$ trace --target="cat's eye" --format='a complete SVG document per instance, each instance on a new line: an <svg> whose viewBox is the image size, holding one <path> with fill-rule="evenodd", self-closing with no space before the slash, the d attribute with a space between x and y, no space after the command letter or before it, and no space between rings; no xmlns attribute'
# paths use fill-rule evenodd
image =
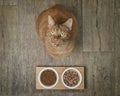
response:
<svg viewBox="0 0 120 96"><path fill-rule="evenodd" d="M52 33L50 34L55 35L55 32L53 31L50 32Z"/></svg>
<svg viewBox="0 0 120 96"><path fill-rule="evenodd" d="M61 32L61 37L65 36L64 35L64 32Z"/></svg>

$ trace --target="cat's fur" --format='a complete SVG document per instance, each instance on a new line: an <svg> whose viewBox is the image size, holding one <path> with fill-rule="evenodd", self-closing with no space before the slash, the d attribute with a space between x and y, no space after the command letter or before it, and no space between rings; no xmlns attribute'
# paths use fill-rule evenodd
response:
<svg viewBox="0 0 120 96"><path fill-rule="evenodd" d="M38 16L37 23L37 28L39 35L44 42L47 50L49 54L53 57L62 57L67 56L71 53L74 48L75 39L78 27L77 21L74 15L70 12L66 10L63 6L59 5L56 5L44 11Z"/></svg>

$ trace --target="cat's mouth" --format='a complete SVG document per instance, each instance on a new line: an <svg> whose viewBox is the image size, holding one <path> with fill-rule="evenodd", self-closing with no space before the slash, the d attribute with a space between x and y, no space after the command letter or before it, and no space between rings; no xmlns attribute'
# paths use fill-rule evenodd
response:
<svg viewBox="0 0 120 96"><path fill-rule="evenodd" d="M62 39L60 39L60 36L55 37L51 38L51 43L54 45L52 46L58 47L62 45L63 43Z"/></svg>

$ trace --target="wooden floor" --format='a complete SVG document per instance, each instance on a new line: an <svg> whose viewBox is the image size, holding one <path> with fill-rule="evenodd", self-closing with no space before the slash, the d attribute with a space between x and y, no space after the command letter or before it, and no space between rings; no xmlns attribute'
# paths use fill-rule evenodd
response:
<svg viewBox="0 0 120 96"><path fill-rule="evenodd" d="M0 96L120 96L120 0L0 0ZM76 48L71 56L61 59L55 59L51 58L45 50L44 44L40 41L36 31L36 25L35 25L37 17L43 10L56 4L61 4L74 13L78 20L79 24L79 31L77 37L76 44ZM38 90L35 89L35 66L85 66L85 90L69 91L61 90L57 91L53 90L52 91Z"/></svg>

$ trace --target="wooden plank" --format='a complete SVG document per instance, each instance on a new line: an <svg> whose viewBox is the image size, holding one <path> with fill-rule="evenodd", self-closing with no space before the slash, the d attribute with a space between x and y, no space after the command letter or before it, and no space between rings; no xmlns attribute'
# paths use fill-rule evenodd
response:
<svg viewBox="0 0 120 96"><path fill-rule="evenodd" d="M98 2L98 9L97 16L98 24L97 28L99 32L101 40L101 51L114 51L114 38L113 25L114 11L114 0L107 0L103 1L105 0L101 0L99 1Z"/></svg>
<svg viewBox="0 0 120 96"><path fill-rule="evenodd" d="M90 1L86 0L83 0L83 8L82 6L83 10L83 51L113 51L114 49L114 41L113 24L114 9L114 5L113 0L94 0Z"/></svg>
<svg viewBox="0 0 120 96"><path fill-rule="evenodd" d="M62 73L63 73L65 69L70 68L72 67L49 67L55 69L57 71L58 75L59 78L58 83L55 87L50 89L50 90L54 89L52 90L71 90L67 88L63 85L63 84L61 80ZM83 90L84 88L84 67L73 67L71 68L76 68L81 74L82 78L82 82L81 83L78 87L73 89L74 90ZM45 90L45 88L43 88L40 84L38 80L39 72L45 68L48 68L46 67L36 67L36 89L41 90L39 89ZM48 90L47 88L46 90Z"/></svg>
<svg viewBox="0 0 120 96"><path fill-rule="evenodd" d="M114 24L115 38L115 96L119 96L120 94L120 90L119 92L120 88L120 69L119 71L120 65L120 0L115 0L115 9Z"/></svg>
<svg viewBox="0 0 120 96"><path fill-rule="evenodd" d="M114 25L115 37L115 96L119 96L120 94L120 90L119 92L120 88L120 69L119 71L120 65L120 12L117 12L115 15L114 21Z"/></svg>
<svg viewBox="0 0 120 96"><path fill-rule="evenodd" d="M19 43L19 49L20 51L18 52L19 56L18 55L19 61L19 62L17 66L19 66L19 70L16 71L19 73L19 77L17 78L17 82L21 82L19 83L18 84L19 87L18 90L14 93L18 94L22 94L26 96L27 95L29 96L33 94L35 90L35 74L34 76L35 71L34 69L36 65L37 65L45 59L41 56L43 56L45 55L41 53L43 49L40 47L41 43L39 42L36 30L35 22L34 5L34 0L19 0L18 5L18 20L19 28L18 26L19 34L19 39L18 37Z"/></svg>
<svg viewBox="0 0 120 96"><path fill-rule="evenodd" d="M2 12L2 6L0 6L0 19L1 17L0 22L0 72L1 74L3 70L2 69L2 61L3 63L2 59L4 58L3 53L4 55L3 50L4 50L3 45L3 36L4 38L3 31L3 23L2 25L3 20L2 17L3 19ZM1 81L0 86L0 95L2 95L2 77L1 79L2 75L0 78L0 83Z"/></svg>
<svg viewBox="0 0 120 96"><path fill-rule="evenodd" d="M15 65L17 62L16 58L18 57L16 55L17 51L17 38L18 34L17 36L18 31L17 26L18 21L17 6L2 6L1 9L0 13L3 15L0 15L1 20L0 21L1 28L0 29L1 29L0 34L0 62L1 62L0 66L2 67L0 67L1 79L0 77L1 85L0 83L1 87L0 94L2 94L2 96L9 95L10 95L14 94L14 90L15 90L14 86L16 78L15 77L15 71L14 69Z"/></svg>
<svg viewBox="0 0 120 96"><path fill-rule="evenodd" d="M83 11L83 51L99 51L101 46L101 40L99 39L99 35L98 31L96 27L96 26L97 21L96 23L97 15L96 11L98 11L97 6L98 8L97 3L97 1L95 0L90 1L84 0L83 1L83 7L82 5Z"/></svg>
<svg viewBox="0 0 120 96"><path fill-rule="evenodd" d="M119 52L120 50L120 13L118 11L115 15L114 20L114 24L115 38L115 52Z"/></svg>
<svg viewBox="0 0 120 96"><path fill-rule="evenodd" d="M114 55L115 54L111 53L106 52L108 53L103 52L105 53L84 53L83 56L84 64L86 67L86 78L85 82L86 86L86 91L82 94L85 96L113 96L114 92L114 75L115 77L114 68L115 66L113 65L115 65L113 61L114 61Z"/></svg>

